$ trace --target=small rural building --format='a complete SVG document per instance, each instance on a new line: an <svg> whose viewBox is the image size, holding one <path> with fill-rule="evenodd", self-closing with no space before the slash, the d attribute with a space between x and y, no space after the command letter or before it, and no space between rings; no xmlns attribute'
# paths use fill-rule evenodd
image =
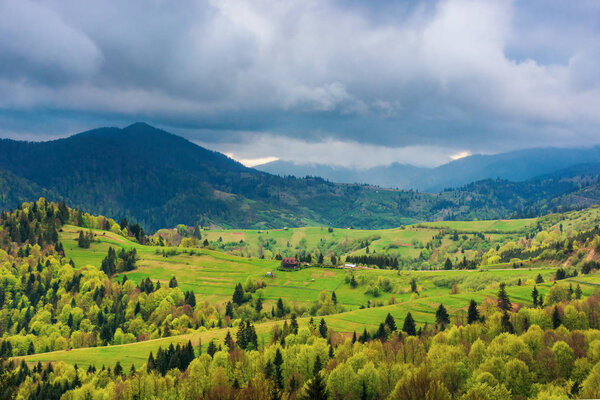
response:
<svg viewBox="0 0 600 400"><path fill-rule="evenodd" d="M294 257L287 257L282 259L281 263L281 267L287 269L295 269L299 267L299 263L298 260Z"/></svg>
<svg viewBox="0 0 600 400"><path fill-rule="evenodd" d="M348 263L347 263L343 266L346 268L356 268L356 264Z"/></svg>

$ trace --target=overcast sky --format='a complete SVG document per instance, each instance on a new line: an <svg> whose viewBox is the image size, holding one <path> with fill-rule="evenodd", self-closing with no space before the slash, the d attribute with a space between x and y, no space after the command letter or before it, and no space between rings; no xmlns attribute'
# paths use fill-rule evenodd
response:
<svg viewBox="0 0 600 400"><path fill-rule="evenodd" d="M300 162L317 162L364 167L397 161L434 166L462 154L496 152L538 146L575 146L600 144L600 2L594 0L448 1L338 1L312 0L270 1L113 0L95 1L67 0L54 1L0 0L0 136L39 141L102 126L125 126L138 120L147 122L243 160L278 158Z"/></svg>

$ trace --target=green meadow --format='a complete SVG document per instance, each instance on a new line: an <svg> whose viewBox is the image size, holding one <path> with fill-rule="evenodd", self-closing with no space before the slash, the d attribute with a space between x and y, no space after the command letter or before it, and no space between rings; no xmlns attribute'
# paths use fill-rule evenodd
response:
<svg viewBox="0 0 600 400"><path fill-rule="evenodd" d="M389 312L400 324L410 310L418 325L435 323L435 309L443 303L453 318L462 318L472 298L479 303L495 297L500 283L504 282L513 303L529 305L535 279L539 273L545 282L536 286L544 297L553 283L552 278L558 266L524 262L522 267L513 269L510 263L491 265L475 270L443 270L421 271L308 267L295 271L279 271L277 260L243 257L207 248L172 248L141 245L113 233L96 230L94 242L86 250L77 246L78 227L65 226L60 233L66 256L72 259L77 267L92 265L99 267L109 248L136 248L138 256L137 269L127 273L127 278L137 283L147 277L165 284L174 276L182 290L194 292L198 301L222 304L230 300L236 284L250 279L262 281L267 285L253 294L262 298L267 310L280 298L289 305L302 306L308 310L322 292L335 292L343 312L324 317L329 327L347 335L367 329L375 330ZM241 241L258 245L269 238L273 249L303 246L307 248L323 246L323 242L342 248L352 242L369 240L369 249L384 253L391 247L411 256L419 254L414 242L427 242L442 230L457 231L470 234L481 232L492 240L506 240L522 234L538 223L534 218L510 221L435 222L392 229L372 231L348 229L334 229L331 233L327 227L314 227L274 230L202 230L203 240L228 242ZM191 341L196 346L200 342L205 346L211 339L222 340L228 329L201 329L193 333L123 345L76 349L37 354L25 357L28 362L62 360L82 366L121 363L142 365L150 352L170 344ZM564 224L566 228L589 224L599 217L597 209L587 213L575 214L568 220L545 220L546 225ZM580 285L585 296L600 287L600 274L572 277L564 281ZM255 323L260 342L268 342L271 329L283 321L266 321ZM359 286L353 289L349 283L352 274ZM298 318L300 326L308 324L309 317ZM374 295L368 290L374 287L384 288ZM417 293L410 291L413 279L417 287ZM122 274L113 278L121 280Z"/></svg>
<svg viewBox="0 0 600 400"><path fill-rule="evenodd" d="M314 317L317 322L321 318L325 319L329 328L348 335L355 331L360 334L364 328L374 331L390 312L400 325L410 310L418 326L435 323L435 312L439 304L444 304L453 318L458 318L466 312L469 301L474 298L479 304L489 298L495 298L497 287L476 291L462 291L456 294L451 294L446 290L423 290L420 295L416 295L392 305L354 310L322 317L318 316ZM170 344L185 343L190 340L197 349L199 343L205 349L210 340L222 341L228 330L235 334L236 327L206 330L202 328L198 331L182 335L128 344L57 351L22 357L28 362L33 363L59 360L85 367L93 363L96 367L113 365L119 360L124 366L133 364L138 367L145 363L151 350L155 354L159 347L167 348ZM514 304L531 305L531 291L534 285L530 282L521 286L510 286L506 289ZM589 295L600 286L600 274L569 278L562 283L580 284L584 295ZM282 325L284 321L268 321L255 324L260 343L268 343L273 325ZM536 286L541 294L545 296L553 283L547 282ZM504 271L503 278L516 278L518 271ZM308 326L309 316L297 319L300 326Z"/></svg>

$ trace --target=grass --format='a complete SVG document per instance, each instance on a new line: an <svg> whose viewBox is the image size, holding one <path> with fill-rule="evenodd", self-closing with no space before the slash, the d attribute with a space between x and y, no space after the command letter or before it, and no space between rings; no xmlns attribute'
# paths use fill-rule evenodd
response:
<svg viewBox="0 0 600 400"><path fill-rule="evenodd" d="M202 230L203 238L226 250L239 254L264 255L269 259L276 254L294 254L301 251L312 251L318 248L324 255L333 252L338 256L345 255L365 255L367 244L370 252L382 253L405 257L416 257L420 254L422 245L432 240L441 230L456 231L465 234L485 233L492 240L501 241L507 237L511 238L516 234L522 234L535 225L535 219L521 219L517 220L459 221L451 221L424 223L389 229L369 230L335 228L330 232L327 227L305 227L289 229L254 230Z"/></svg>
<svg viewBox="0 0 600 400"><path fill-rule="evenodd" d="M497 288L489 288L484 290L469 292L465 291L454 295L441 291L436 295L424 290L422 296L387 306L353 310L324 317L329 328L349 334L355 331L359 334L365 328L373 332L389 313L395 318L397 326L400 328L409 310L419 325L435 323L435 312L440 303L445 305L452 317L460 310L466 311L471 298L480 303L487 298L496 298ZM178 336L163 338L128 344L101 347L83 348L30 355L22 358L31 363L54 361L62 361L84 367L92 364L99 368L101 365L112 366L118 361L127 366L134 364L137 368L146 362L150 351L156 353L159 347L167 348L169 344L186 343L189 339L196 348L201 341L204 351L210 340L222 341L228 330L235 332L236 327L194 332ZM600 286L600 274L568 278L564 283L580 284L585 295L589 295ZM506 287L512 302L530 305L532 284ZM273 325L282 325L284 321L268 321L255 324L260 344L268 343ZM539 291L545 297L551 286L551 281L537 285ZM308 326L309 317L298 318L299 326ZM316 322L322 317L315 317Z"/></svg>
<svg viewBox="0 0 600 400"><path fill-rule="evenodd" d="M95 231L96 239L89 249L79 249L76 241L80 227L65 226L60 234L66 254L79 267L90 264L99 267L110 246L118 248L136 248L139 256L138 268L128 273L128 278L137 283L146 276L165 283L175 275L182 290L192 290L200 301L220 303L230 300L235 286L238 282L244 283L248 278L265 280L267 286L254 295L263 297L266 310L280 298L289 304L311 305L322 291L335 292L345 311L324 317L329 327L340 332L361 332L366 328L373 332L389 313L395 317L399 328L409 310L418 324L435 323L435 309L443 303L451 315L457 315L460 310L465 310L471 298L479 302L496 296L499 282L506 282L509 295L514 303L530 304L534 278L540 273L546 282L536 286L545 298L552 283L550 279L556 270L556 266L532 265L526 263L522 268L513 269L511 264L498 264L478 270L460 271L401 271L370 269L350 270L313 267L291 272L277 271L278 261L244 257L207 249L178 250L178 254L164 258L163 254L168 248L144 246L109 232ZM371 245L373 249L382 249L390 243L407 243L413 240L428 240L442 228L503 232L528 228L533 220L518 220L517 222L503 221L447 222L433 223L424 228L411 227L373 231L334 229L333 233L324 228L303 228L286 230L254 231L207 231L203 235L221 235L224 242L234 237L240 240L258 240L259 235L272 237L279 243L317 245L324 239L341 243L379 236ZM133 363L138 367L146 361L149 353L170 344L191 341L196 346L200 340L205 346L211 339L221 340L228 329L213 329L178 336L123 345L77 349L38 354L25 357L28 362L60 360L82 366L91 364L113 366L116 360L127 366ZM600 287L600 274L568 278L565 283L580 284L586 296ZM260 342L268 342L272 326L283 321L268 321L255 324ZM364 293L370 285L379 285L380 280L389 280L392 292L383 292L377 297ZM351 273L361 285L353 290L348 282ZM410 282L414 279L417 283L419 296L410 291ZM454 282L458 285L459 293L449 294ZM301 326L308 324L308 317L298 318ZM274 278L265 277L268 271L274 272ZM369 303L379 303L379 307L368 307ZM524 285L516 285L519 278ZM499 232L492 235L503 237ZM390 304L393 295L395 304Z"/></svg>

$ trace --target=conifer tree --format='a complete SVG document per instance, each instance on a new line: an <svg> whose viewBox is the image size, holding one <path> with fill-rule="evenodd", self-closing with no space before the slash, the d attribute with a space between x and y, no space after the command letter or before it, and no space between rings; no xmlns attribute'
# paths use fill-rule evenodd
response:
<svg viewBox="0 0 600 400"><path fill-rule="evenodd" d="M226 334L226 336L224 340L225 345L230 353L233 350L235 346L234 342L229 330L228 330Z"/></svg>
<svg viewBox="0 0 600 400"><path fill-rule="evenodd" d="M415 336L416 334L416 329L415 322L410 312L408 312L403 325L402 331L411 336Z"/></svg>
<svg viewBox="0 0 600 400"><path fill-rule="evenodd" d="M285 310L283 302L281 298L279 298L277 302L276 316L279 318L282 318L285 314Z"/></svg>
<svg viewBox="0 0 600 400"><path fill-rule="evenodd" d="M581 299L582 295L582 290L579 284L578 284L575 290L575 298L577 299Z"/></svg>
<svg viewBox="0 0 600 400"><path fill-rule="evenodd" d="M442 330L445 329L445 326L450 323L449 315L448 314L446 309L443 304L440 304L437 310L436 311L436 323L440 326Z"/></svg>
<svg viewBox="0 0 600 400"><path fill-rule="evenodd" d="M444 269L447 270L451 270L453 267L451 260L448 258L447 258L444 264Z"/></svg>
<svg viewBox="0 0 600 400"><path fill-rule="evenodd" d="M319 335L320 333L321 337L326 338L327 336L328 329L325 321L324 318L322 318L319 324Z"/></svg>
<svg viewBox="0 0 600 400"><path fill-rule="evenodd" d="M299 327L295 314L292 314L291 318L290 327L290 331L297 336Z"/></svg>
<svg viewBox="0 0 600 400"><path fill-rule="evenodd" d="M396 324L394 319L392 315L389 313L388 313L385 320L385 324L389 327L390 331L393 332L397 330Z"/></svg>
<svg viewBox="0 0 600 400"><path fill-rule="evenodd" d="M320 372L319 372L314 375L314 377L308 381L304 389L304 391L299 397L299 399L304 400L327 400L328 396L326 386L324 381Z"/></svg>
<svg viewBox="0 0 600 400"><path fill-rule="evenodd" d="M114 375L117 376L122 376L123 374L123 369L119 361L117 361L115 366L114 369Z"/></svg>
<svg viewBox="0 0 600 400"><path fill-rule="evenodd" d="M534 286L534 287L531 294L532 296L533 306L536 307L538 306L538 297L539 293L536 286Z"/></svg>
<svg viewBox="0 0 600 400"><path fill-rule="evenodd" d="M498 294L498 307L502 310L507 312L512 310L512 304L508 295L505 288L505 283L501 283L500 288Z"/></svg>
<svg viewBox="0 0 600 400"><path fill-rule="evenodd" d="M260 313L262 311L263 305L261 297L260 299L259 297L256 301L255 307L255 311L258 313Z"/></svg>
<svg viewBox="0 0 600 400"><path fill-rule="evenodd" d="M217 352L217 348L214 342L214 341L211 340L208 345L207 350L207 354L213 357L216 352Z"/></svg>
<svg viewBox="0 0 600 400"><path fill-rule="evenodd" d="M242 286L239 282L235 287L235 289L232 298L233 303L240 305L244 302L244 291Z"/></svg>
<svg viewBox="0 0 600 400"><path fill-rule="evenodd" d="M480 321L480 317L478 309L475 300L471 299L468 310L468 324L472 324L472 323Z"/></svg>
<svg viewBox="0 0 600 400"><path fill-rule="evenodd" d="M552 318L553 328L556 329L560 326L562 322L561 319L559 311L557 307L558 306L555 306L553 311Z"/></svg>
<svg viewBox="0 0 600 400"><path fill-rule="evenodd" d="M274 379L276 384L279 389L283 389L283 376L282 371L283 357L279 348L277 348L275 356L273 361L274 371Z"/></svg>
<svg viewBox="0 0 600 400"><path fill-rule="evenodd" d="M226 307L225 316L227 316L231 319L233 319L234 318L233 313L233 306L231 302L229 300L226 304Z"/></svg>

